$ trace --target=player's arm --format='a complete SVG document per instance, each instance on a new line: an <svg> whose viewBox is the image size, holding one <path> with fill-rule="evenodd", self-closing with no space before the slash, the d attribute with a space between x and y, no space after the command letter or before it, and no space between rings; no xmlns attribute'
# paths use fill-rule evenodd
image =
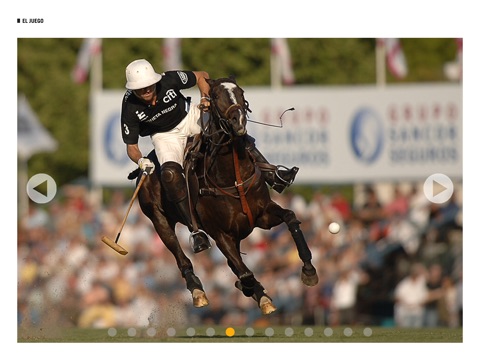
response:
<svg viewBox="0 0 480 360"><path fill-rule="evenodd" d="M127 154L130 159L137 164L138 164L138 162L143 156L139 148L138 143L136 144L128 144L126 145L127 149Z"/></svg>
<svg viewBox="0 0 480 360"><path fill-rule="evenodd" d="M146 157L144 157L139 148L138 143L136 144L127 144L127 154L132 161L138 164L139 168L144 171L146 171L149 176L155 169L155 165L151 160Z"/></svg>
<svg viewBox="0 0 480 360"><path fill-rule="evenodd" d="M200 92L200 103L202 108L208 109L209 105L209 97L210 87L208 83L207 83L205 79L209 79L209 75L207 72L203 71L193 71L196 77L197 82L197 86Z"/></svg>

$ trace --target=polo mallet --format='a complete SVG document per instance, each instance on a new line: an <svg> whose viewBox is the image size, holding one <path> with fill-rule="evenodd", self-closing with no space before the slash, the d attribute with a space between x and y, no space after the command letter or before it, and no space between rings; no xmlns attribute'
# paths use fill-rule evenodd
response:
<svg viewBox="0 0 480 360"><path fill-rule="evenodd" d="M135 200L142 185L148 174L147 172L148 168L143 172L141 178L135 190L124 218L117 235L115 241L113 241L104 235L101 239L104 243L122 255L125 255L129 252L122 247L123 246L118 245L118 241L122 230L126 222L129 213L134 201Z"/></svg>

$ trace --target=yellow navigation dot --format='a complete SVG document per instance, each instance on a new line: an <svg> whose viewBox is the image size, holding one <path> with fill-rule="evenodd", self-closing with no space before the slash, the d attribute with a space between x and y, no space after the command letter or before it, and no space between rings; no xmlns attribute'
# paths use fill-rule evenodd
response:
<svg viewBox="0 0 480 360"><path fill-rule="evenodd" d="M235 332L235 331L232 327L228 327L225 331L225 334L229 337L230 337L234 336Z"/></svg>

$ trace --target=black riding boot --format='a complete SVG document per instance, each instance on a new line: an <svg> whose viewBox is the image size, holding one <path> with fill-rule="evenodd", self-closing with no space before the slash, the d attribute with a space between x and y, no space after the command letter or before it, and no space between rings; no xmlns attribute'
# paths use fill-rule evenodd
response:
<svg viewBox="0 0 480 360"><path fill-rule="evenodd" d="M191 242L193 241L192 247L195 254L210 248L211 245L207 235L203 230L193 231L192 219L186 187L186 182L181 165L171 161L163 164L161 168L161 183L164 188L168 200L174 203L176 208L180 215L184 224L187 226L191 233L190 238Z"/></svg>
<svg viewBox="0 0 480 360"><path fill-rule="evenodd" d="M255 139L249 135L247 135L247 149L262 172L264 173L266 181L273 189L279 193L282 193L284 189L292 184L299 169L298 167L294 167L289 169L284 166L280 165L274 165L270 164L266 158L262 155L255 145Z"/></svg>

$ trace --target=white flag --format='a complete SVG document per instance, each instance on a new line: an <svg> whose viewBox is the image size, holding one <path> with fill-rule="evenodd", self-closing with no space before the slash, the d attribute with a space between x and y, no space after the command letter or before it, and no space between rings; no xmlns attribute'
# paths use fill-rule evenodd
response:
<svg viewBox="0 0 480 360"><path fill-rule="evenodd" d="M457 47L456 57L454 61L448 62L444 64L444 73L447 78L452 81L461 81L463 76L463 38L456 38L455 40Z"/></svg>
<svg viewBox="0 0 480 360"><path fill-rule="evenodd" d="M163 51L164 67L164 71L175 70L179 70L183 69L181 49L181 39L177 38L166 38L163 42Z"/></svg>
<svg viewBox="0 0 480 360"><path fill-rule="evenodd" d="M384 41L386 52L387 67L393 75L397 78L401 79L405 77L408 73L408 69L406 59L400 42L398 38L385 38Z"/></svg>
<svg viewBox="0 0 480 360"><path fill-rule="evenodd" d="M93 55L101 53L102 39L98 38L85 38L80 49L77 57L77 61L74 69L72 75L73 80L77 83L84 83L87 79L91 64Z"/></svg>
<svg viewBox="0 0 480 360"><path fill-rule="evenodd" d="M38 118L31 108L25 96L21 94L18 99L18 107L17 140L17 151L20 158L27 159L33 155L40 152L48 152L55 151L57 147L57 142L44 127L43 127Z"/></svg>
<svg viewBox="0 0 480 360"><path fill-rule="evenodd" d="M288 46L287 39L283 38L271 38L271 49L272 55L279 63L279 69L281 78L283 84L289 85L294 83L295 79L292 67L290 51Z"/></svg>

